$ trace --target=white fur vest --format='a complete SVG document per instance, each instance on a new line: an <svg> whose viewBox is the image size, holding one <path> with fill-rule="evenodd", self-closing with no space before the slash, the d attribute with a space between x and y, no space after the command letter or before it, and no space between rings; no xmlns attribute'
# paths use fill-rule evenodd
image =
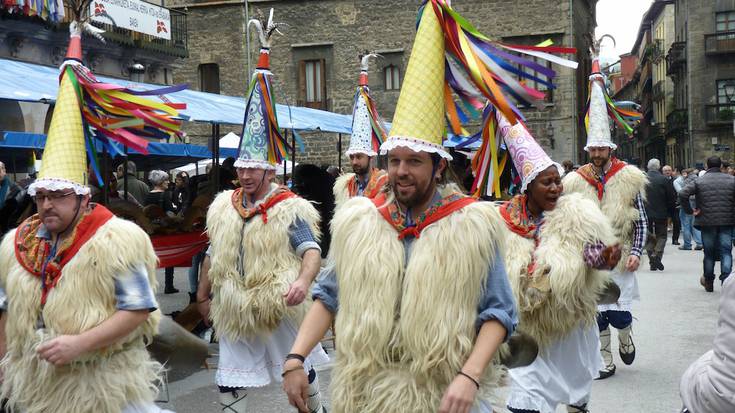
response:
<svg viewBox="0 0 735 413"><path fill-rule="evenodd" d="M488 269L492 264L499 244L498 233L500 218L491 203L476 202L426 227L414 241L408 254L395 229L381 215L371 200L359 196L348 201L336 213L332 223L333 236L331 256L335 266L339 288L339 310L336 317L335 328L339 337L335 370L332 382L332 408L337 413L431 412L437 410L444 391L465 362L474 345L479 301L484 291ZM498 382L498 368L490 364L482 381L482 393L488 393Z"/></svg>
<svg viewBox="0 0 735 413"><path fill-rule="evenodd" d="M356 179L356 173L345 173L336 179L333 189L333 193L335 197L335 205L338 207L351 198L350 193L349 186L352 181ZM374 167L371 172L370 179L366 186L364 196L371 198L377 195L388 180L387 173Z"/></svg>
<svg viewBox="0 0 735 413"><path fill-rule="evenodd" d="M15 230L8 233L0 246L0 278L7 292L9 303L6 326L7 353L2 362L3 375L2 394L10 399L10 404L25 413L66 412L72 413L120 412L126 404L137 402L153 402L161 365L151 359L145 347L157 330L160 310L151 314L146 322L123 340L107 348L83 355L69 365L57 367L39 358L36 353L37 344L55 336L67 334L78 334L91 329L111 317L116 311L114 278L142 262L146 265L151 285L155 286L155 270L157 259L149 238L136 224L114 217L99 228L62 270L62 275L56 287L51 290L42 311L46 329L36 330L36 324L41 307L41 279L26 271L15 258L14 247Z"/></svg>
<svg viewBox="0 0 735 413"><path fill-rule="evenodd" d="M537 270L532 278L528 276L527 269L534 253L534 240L523 237L510 230L505 231L506 237L505 263L520 313L519 329L534 337L540 346L544 346L566 335L582 321L589 325L594 323L597 310L597 296L608 277L607 272L597 271L587 266L582 256L584 245L600 241L611 246L616 242L610 224L595 203L578 194L567 194L560 198L555 209L544 213L544 221L539 232L539 245L535 252Z"/></svg>
<svg viewBox="0 0 735 413"><path fill-rule="evenodd" d="M597 204L602 212L609 220L615 236L623 247L622 256L616 270L622 272L631 249L635 222L639 219L640 213L635 206L635 199L638 194L645 198L645 187L647 180L645 173L633 166L627 165L618 172L606 183L602 200L598 199L597 190L581 176L575 172L567 174L563 180L564 194L578 193Z"/></svg>
<svg viewBox="0 0 735 413"><path fill-rule="evenodd" d="M219 194L209 208L207 219L207 229L212 249L210 275L213 295L211 316L218 333L234 340L268 333L278 326L282 318L287 316L299 325L305 313L307 305L306 301L298 306L287 307L283 297L290 284L298 278L302 260L290 245L289 227L299 218L308 224L315 237L319 236L319 213L306 199L295 197L283 200L267 210L267 223L263 222L262 215L255 215L246 222L234 207L231 200L233 191L226 191ZM242 261L242 274L237 270Z"/></svg>

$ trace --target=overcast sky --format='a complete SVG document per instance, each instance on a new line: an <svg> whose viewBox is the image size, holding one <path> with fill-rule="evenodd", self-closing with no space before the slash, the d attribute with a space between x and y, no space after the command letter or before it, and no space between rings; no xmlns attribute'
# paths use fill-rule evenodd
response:
<svg viewBox="0 0 735 413"><path fill-rule="evenodd" d="M630 52L635 42L641 19L650 6L653 0L598 0L596 13L597 19L596 37L598 38L604 34L610 34L616 39L616 47L614 47L612 41L605 39L602 44L601 59L607 62L613 62L617 60L619 55Z"/></svg>

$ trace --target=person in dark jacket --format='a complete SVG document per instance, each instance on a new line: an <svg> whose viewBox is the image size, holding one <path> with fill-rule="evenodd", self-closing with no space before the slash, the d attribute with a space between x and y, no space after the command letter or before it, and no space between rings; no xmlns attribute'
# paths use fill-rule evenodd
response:
<svg viewBox="0 0 735 413"><path fill-rule="evenodd" d="M646 246L651 271L664 270L664 266L662 262L662 258L667 239L668 218L673 215L676 207L676 194L671 181L659 171L661 165L658 159L654 158L648 161L648 183L646 187L646 194L645 207L648 218L648 234Z"/></svg>
<svg viewBox="0 0 735 413"><path fill-rule="evenodd" d="M707 159L707 170L705 174L695 181L689 184L679 193L681 205L687 212L694 215L694 226L701 230L704 253L703 267L704 273L699 281L708 293L713 291L715 261L719 252L721 269L720 276L721 283L729 276L732 268L732 234L735 223L735 177L721 172L721 158L714 156ZM681 202L687 200L691 194L695 196L696 209L692 210L689 202Z"/></svg>
<svg viewBox="0 0 735 413"><path fill-rule="evenodd" d="M183 214L191 204L192 201L191 196L188 173L184 171L181 171L176 174L175 182L175 186L173 190L172 203L174 207L174 211L178 214Z"/></svg>
<svg viewBox="0 0 735 413"><path fill-rule="evenodd" d="M146 198L150 190L148 185L137 178L137 169L136 164L132 161L127 161L127 173L126 178L123 164L119 165L117 169L120 189L125 189L125 182L127 179L127 192L130 194L142 205L146 203Z"/></svg>
<svg viewBox="0 0 735 413"><path fill-rule="evenodd" d="M157 170L152 170L149 175L149 180L154 188L147 194L144 206L153 205L160 206L167 215L171 215L175 214L175 208L172 201L172 192L168 189L169 175L165 171ZM174 267L165 267L164 290L164 294L171 294L180 292L173 286L174 274Z"/></svg>

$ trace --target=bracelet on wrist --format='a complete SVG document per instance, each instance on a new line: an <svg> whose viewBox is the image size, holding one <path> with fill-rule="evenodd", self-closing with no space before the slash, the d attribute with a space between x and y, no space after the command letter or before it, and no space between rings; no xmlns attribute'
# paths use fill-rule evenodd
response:
<svg viewBox="0 0 735 413"><path fill-rule="evenodd" d="M300 366L285 370L283 372L281 375L282 379L283 378L288 374L295 371L303 371L303 365L300 365Z"/></svg>
<svg viewBox="0 0 735 413"><path fill-rule="evenodd" d="M480 387L480 383L476 379L460 370L457 374L463 376L473 382L473 383L477 388L479 391Z"/></svg>
<svg viewBox="0 0 735 413"><path fill-rule="evenodd" d="M197 304L201 304L211 300L210 298L206 298L202 300L198 300L197 303Z"/></svg>
<svg viewBox="0 0 735 413"><path fill-rule="evenodd" d="M286 355L285 360L289 360L293 359L298 360L303 363L305 363L305 357L299 354L295 353L290 353Z"/></svg>

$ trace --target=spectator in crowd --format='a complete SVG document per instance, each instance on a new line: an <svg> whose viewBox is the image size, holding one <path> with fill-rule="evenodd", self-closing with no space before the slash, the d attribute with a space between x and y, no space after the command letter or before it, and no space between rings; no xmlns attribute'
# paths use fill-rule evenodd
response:
<svg viewBox="0 0 735 413"><path fill-rule="evenodd" d="M175 186L173 190L172 204L176 213L182 213L186 211L191 204L192 200L189 185L189 175L184 170L177 173L175 180Z"/></svg>
<svg viewBox="0 0 735 413"><path fill-rule="evenodd" d="M672 228L672 245L680 245L679 240L681 230L681 226L678 212L679 208L678 199L675 195L675 197L676 208L673 212L671 216ZM674 169L669 165L665 165L662 169L662 173L668 180L672 182L679 177L679 173L680 169ZM676 189L675 194L676 196Z"/></svg>
<svg viewBox="0 0 735 413"><path fill-rule="evenodd" d="M160 206L167 215L171 215L175 213L171 193L168 189L169 177L168 173L160 170L152 170L149 175L149 180L154 187L148 194L145 200L145 206L152 205ZM164 290L164 294L171 294L180 292L173 286L174 272L174 267L165 267Z"/></svg>
<svg viewBox="0 0 735 413"><path fill-rule="evenodd" d="M659 171L661 165L658 159L654 158L649 161L647 166L648 172L648 183L646 186L646 194L645 207L648 218L648 234L646 246L651 271L664 270L664 266L662 262L662 258L667 239L668 219L672 215L675 210L676 195L674 191L672 182Z"/></svg>
<svg viewBox="0 0 735 413"><path fill-rule="evenodd" d="M562 162L562 166L564 170L564 173L562 177L573 171L574 165L572 161L570 160L565 160Z"/></svg>
<svg viewBox="0 0 735 413"><path fill-rule="evenodd" d="M693 222L694 218L692 214L687 213L685 208L681 206L681 199L679 199L679 215L684 241L683 245L679 246L679 250L692 250L692 240L694 240L695 246L694 250L703 250L701 236L701 232L693 226ZM691 168L683 169L680 177L675 180L673 184L678 196L684 187L698 178L698 171ZM694 208L695 197L690 195L689 200L690 208Z"/></svg>
<svg viewBox="0 0 735 413"><path fill-rule="evenodd" d="M735 316L735 280L731 279L724 283L720 304L718 321L712 349L691 364L683 376L680 383L680 394L686 413L730 413L735 412L735 377L733 373L735 369Z"/></svg>
<svg viewBox="0 0 735 413"><path fill-rule="evenodd" d="M726 174L721 171L721 158L714 156L707 159L707 172L698 179L686 185L679 195L681 206L694 216L694 226L701 230L704 252L703 268L704 273L699 281L708 293L713 291L715 261L719 252L720 262L720 279L722 283L729 275L732 267L732 234L735 223L735 177ZM688 201L691 195L695 196L696 209L692 209Z"/></svg>
<svg viewBox="0 0 735 413"><path fill-rule="evenodd" d="M150 189L147 184L141 181L137 177L137 169L136 164L132 161L127 161L127 192L133 196L140 204L145 204ZM117 169L119 180L119 187L124 190L124 178L125 174L123 165L121 163Z"/></svg>
<svg viewBox="0 0 735 413"><path fill-rule="evenodd" d="M335 180L341 173L339 167L333 165L329 165L326 170L328 174L332 176Z"/></svg>
<svg viewBox="0 0 735 413"><path fill-rule="evenodd" d="M3 162L0 162L0 210L4 207L6 200L12 197L14 193L18 193L19 186L11 180L10 176L7 175L5 166Z"/></svg>

